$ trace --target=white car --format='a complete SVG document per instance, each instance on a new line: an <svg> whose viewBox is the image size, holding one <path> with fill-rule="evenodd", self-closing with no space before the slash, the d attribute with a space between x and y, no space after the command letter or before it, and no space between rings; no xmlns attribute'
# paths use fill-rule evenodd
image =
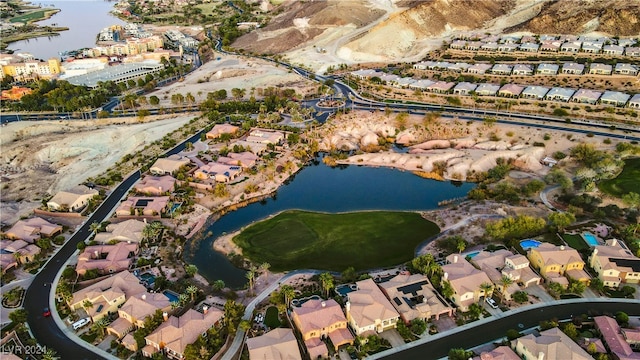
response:
<svg viewBox="0 0 640 360"><path fill-rule="evenodd" d="M497 309L498 307L497 303L491 298L485 298L486 303L494 309Z"/></svg>
<svg viewBox="0 0 640 360"><path fill-rule="evenodd" d="M72 324L73 329L76 330L77 330L85 326L91 322L90 318L88 317L79 320Z"/></svg>

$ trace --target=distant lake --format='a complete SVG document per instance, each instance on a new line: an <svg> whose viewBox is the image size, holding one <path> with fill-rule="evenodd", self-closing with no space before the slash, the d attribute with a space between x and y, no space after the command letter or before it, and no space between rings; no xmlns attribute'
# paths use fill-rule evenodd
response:
<svg viewBox="0 0 640 360"><path fill-rule="evenodd" d="M56 26L68 27L69 30L60 32L59 36L32 39L11 43L7 48L17 52L29 52L36 58L46 60L52 57L59 57L59 52L84 48L90 48L95 46L97 36L103 28L117 24L125 24L125 22L110 14L116 2L101 0L49 0L43 3L31 2L35 5L41 4L43 9L54 8L62 10L49 19L35 23L41 26L56 24Z"/></svg>
<svg viewBox="0 0 640 360"><path fill-rule="evenodd" d="M223 280L228 287L239 288L246 284L245 271L232 265L225 256L213 250L213 241L224 233L231 233L251 223L265 218L272 214L289 209L297 209L328 212L339 212L369 210L427 210L436 208L439 201L464 196L476 185L471 183L461 183L443 182L422 178L411 173L388 168L379 168L350 165L332 168L319 161L303 168L287 185L280 187L275 197L256 203L225 215L202 232L206 234L211 231L213 235L200 240L196 248L185 251L185 261L197 266L200 273L210 281Z"/></svg>

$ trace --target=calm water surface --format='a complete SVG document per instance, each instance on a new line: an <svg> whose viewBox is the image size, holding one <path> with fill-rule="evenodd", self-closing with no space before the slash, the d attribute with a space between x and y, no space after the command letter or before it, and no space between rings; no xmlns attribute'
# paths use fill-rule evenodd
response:
<svg viewBox="0 0 640 360"><path fill-rule="evenodd" d="M469 183L460 183L442 182L420 178L414 174L393 169L350 166L331 168L320 162L302 169L289 184L281 187L274 198L268 199L260 203L254 203L224 216L204 231L205 234L211 231L213 235L203 239L192 249L186 252L185 260L197 266L200 273L210 281L221 279L230 287L238 288L243 286L246 282L244 271L235 267L221 254L213 250L212 242L224 232L229 233L277 212L289 209L298 209L328 212L339 212L365 210L426 210L436 208L439 201L463 196L476 185Z"/></svg>
<svg viewBox="0 0 640 360"><path fill-rule="evenodd" d="M90 48L95 46L97 34L104 28L116 24L125 24L125 22L110 14L115 2L100 0L48 0L44 2L33 1L33 5L41 5L45 7L62 10L49 19L36 23L42 26L55 24L59 26L68 27L69 31L62 31L59 36L26 40L10 44L7 48L18 52L29 52L36 58L45 60L54 57L59 57L59 52L84 48Z"/></svg>

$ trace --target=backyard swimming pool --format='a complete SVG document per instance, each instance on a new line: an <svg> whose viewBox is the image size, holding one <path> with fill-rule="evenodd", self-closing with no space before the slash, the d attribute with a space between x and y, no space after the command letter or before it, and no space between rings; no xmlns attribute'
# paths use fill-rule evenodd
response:
<svg viewBox="0 0 640 360"><path fill-rule="evenodd" d="M583 233L582 232L582 237L589 246L595 246L599 245L599 244L596 237L592 234L587 232Z"/></svg>
<svg viewBox="0 0 640 360"><path fill-rule="evenodd" d="M354 284L342 284L344 285L340 285L335 288L335 291L342 296L346 296L347 294L356 290L357 290L357 286Z"/></svg>
<svg viewBox="0 0 640 360"><path fill-rule="evenodd" d="M466 257L471 258L473 258L479 254L479 251L474 251L476 252L473 252L466 254Z"/></svg>
<svg viewBox="0 0 640 360"><path fill-rule="evenodd" d="M537 248L541 243L541 242L531 239L521 240L520 244L523 250L525 250L525 251L532 248Z"/></svg>
<svg viewBox="0 0 640 360"><path fill-rule="evenodd" d="M178 294L170 290L164 290L163 293L170 301L171 302L178 302L179 300Z"/></svg>

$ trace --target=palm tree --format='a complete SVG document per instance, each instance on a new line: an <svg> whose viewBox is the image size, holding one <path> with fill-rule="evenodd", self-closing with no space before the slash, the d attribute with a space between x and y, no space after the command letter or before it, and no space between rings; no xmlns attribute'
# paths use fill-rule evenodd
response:
<svg viewBox="0 0 640 360"><path fill-rule="evenodd" d="M214 290L219 291L223 289L226 285L224 281L222 280L215 280L212 286Z"/></svg>
<svg viewBox="0 0 640 360"><path fill-rule="evenodd" d="M48 348L42 357L42 360L58 360L59 358L54 350L50 348Z"/></svg>
<svg viewBox="0 0 640 360"><path fill-rule="evenodd" d="M89 300L85 300L82 304L82 306L88 313L88 309L92 307L93 307L93 303Z"/></svg>
<svg viewBox="0 0 640 360"><path fill-rule="evenodd" d="M172 301L170 304L172 310L174 310L180 307L181 306L179 302L177 301Z"/></svg>
<svg viewBox="0 0 640 360"><path fill-rule="evenodd" d="M255 271L251 269L245 273L245 277L248 279L249 283L249 288L250 294L253 290L255 274Z"/></svg>
<svg viewBox="0 0 640 360"><path fill-rule="evenodd" d="M186 293L190 295L192 303L194 300L195 295L198 291L198 289L196 286L192 285L186 288Z"/></svg>
<svg viewBox="0 0 640 360"><path fill-rule="evenodd" d="M329 296L329 292L334 286L334 279L333 277L330 273L327 272L320 274L319 278L321 285L326 294L327 299Z"/></svg>
<svg viewBox="0 0 640 360"><path fill-rule="evenodd" d="M466 248L467 244L465 240L461 238L457 241L456 245L457 251L458 249L460 254Z"/></svg>
<svg viewBox="0 0 640 360"><path fill-rule="evenodd" d="M93 234L95 235L97 233L101 226L101 224L95 221L94 222L90 224L90 229L92 233Z"/></svg>
<svg viewBox="0 0 640 360"><path fill-rule="evenodd" d="M263 262L265 263L260 264L259 269L261 273L263 273L269 270L269 269L271 265L267 262Z"/></svg>
<svg viewBox="0 0 640 360"><path fill-rule="evenodd" d="M189 297L187 294L183 293L178 296L178 300L180 304L184 304L188 301Z"/></svg>
<svg viewBox="0 0 640 360"><path fill-rule="evenodd" d="M444 281L442 285L442 293L445 298L449 299L454 295L454 291L449 281Z"/></svg>
<svg viewBox="0 0 640 360"><path fill-rule="evenodd" d="M283 285L280 291L281 293L284 297L286 305L289 306L291 301L295 295L295 290L292 286L288 285Z"/></svg>
<svg viewBox="0 0 640 360"><path fill-rule="evenodd" d="M501 286L502 284L501 294L504 300L508 286L509 287L514 282L509 276L505 275L504 274L500 280Z"/></svg>
<svg viewBox="0 0 640 360"><path fill-rule="evenodd" d="M104 331L108 325L107 321L108 320L104 317L99 320L94 322L92 326L92 328L95 332L99 332L100 334L100 336L104 336Z"/></svg>
<svg viewBox="0 0 640 360"><path fill-rule="evenodd" d="M480 289L482 290L485 297L485 298L489 298L492 296L494 288L493 284L486 282L483 283L479 285Z"/></svg>

